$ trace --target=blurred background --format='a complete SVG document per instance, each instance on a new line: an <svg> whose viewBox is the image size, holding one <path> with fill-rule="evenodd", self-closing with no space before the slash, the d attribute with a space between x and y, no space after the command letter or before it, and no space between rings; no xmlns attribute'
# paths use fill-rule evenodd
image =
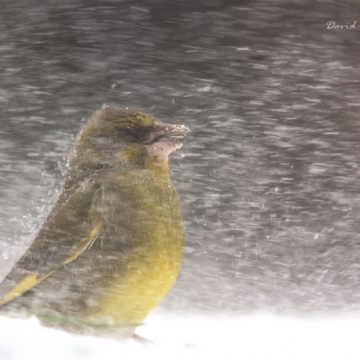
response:
<svg viewBox="0 0 360 360"><path fill-rule="evenodd" d="M146 0L1 0L0 23L0 262L0 278L4 276L33 240L61 187L67 155L84 119L104 103L133 107L153 115L164 121L187 124L192 130L184 147L173 156L171 174L182 201L186 241L184 262L178 282L162 304L163 309L170 312L247 313L260 310L295 313L327 313L360 308L360 123L359 118L360 58L360 4L356 1L271 1L209 0L202 2L179 0L175 2ZM356 29L326 29L328 20L340 24L356 24Z"/></svg>

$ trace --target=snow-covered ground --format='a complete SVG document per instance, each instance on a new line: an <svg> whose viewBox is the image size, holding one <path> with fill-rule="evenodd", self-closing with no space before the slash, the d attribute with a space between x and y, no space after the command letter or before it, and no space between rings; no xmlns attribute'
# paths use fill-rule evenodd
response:
<svg viewBox="0 0 360 360"><path fill-rule="evenodd" d="M319 318L308 318L278 317L262 314L250 316L236 316L172 315L158 311L148 318L146 324L138 329L137 333L150 340L154 344L144 345L133 340L118 341L87 336L76 336L57 330L42 327L35 319L22 320L0 317L0 360L34 359L38 360L113 359L192 359L251 360L255 359L268 360L272 359L281 360L342 359L351 360L360 359L360 349L358 337L359 316L351 316Z"/></svg>

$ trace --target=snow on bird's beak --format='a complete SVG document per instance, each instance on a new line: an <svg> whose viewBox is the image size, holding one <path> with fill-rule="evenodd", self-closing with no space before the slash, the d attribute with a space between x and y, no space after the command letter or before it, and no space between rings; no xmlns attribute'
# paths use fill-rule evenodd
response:
<svg viewBox="0 0 360 360"><path fill-rule="evenodd" d="M179 125L157 122L152 132L151 133L148 141L146 147L148 155L152 156L161 157L166 157L176 150L181 148L183 144L186 134L190 132L190 129L184 125Z"/></svg>

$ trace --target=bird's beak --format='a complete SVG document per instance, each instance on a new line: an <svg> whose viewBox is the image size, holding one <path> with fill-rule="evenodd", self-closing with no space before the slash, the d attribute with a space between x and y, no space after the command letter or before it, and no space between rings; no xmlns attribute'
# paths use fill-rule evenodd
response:
<svg viewBox="0 0 360 360"><path fill-rule="evenodd" d="M175 142L177 143L181 143L185 140L186 134L190 132L190 129L184 125L179 125L163 124L163 133L161 137Z"/></svg>
<svg viewBox="0 0 360 360"><path fill-rule="evenodd" d="M153 156L160 157L167 157L171 153L176 150L182 147L186 134L190 132L190 129L184 125L180 125L170 124L158 122L151 133L146 146L148 154Z"/></svg>
<svg viewBox="0 0 360 360"><path fill-rule="evenodd" d="M182 143L186 136L186 134L190 132L190 129L184 125L179 125L157 122L152 132L150 137L149 142L155 142L169 140L167 141L172 141L175 143Z"/></svg>

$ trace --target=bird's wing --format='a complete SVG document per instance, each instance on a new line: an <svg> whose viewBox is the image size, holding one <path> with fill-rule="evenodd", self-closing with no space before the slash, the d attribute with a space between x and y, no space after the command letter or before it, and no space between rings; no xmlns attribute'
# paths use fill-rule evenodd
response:
<svg viewBox="0 0 360 360"><path fill-rule="evenodd" d="M58 270L76 259L93 244L101 232L104 225L100 214L94 205L94 201L98 189L95 182L88 182L79 186L69 194L65 190L58 200L35 240L27 251L0 285L0 306L11 301L29 290Z"/></svg>

